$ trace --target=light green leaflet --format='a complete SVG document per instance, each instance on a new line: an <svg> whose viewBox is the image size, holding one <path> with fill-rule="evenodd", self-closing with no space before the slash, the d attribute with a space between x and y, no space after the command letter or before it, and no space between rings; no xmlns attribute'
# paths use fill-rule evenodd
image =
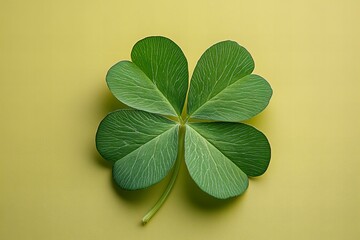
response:
<svg viewBox="0 0 360 240"><path fill-rule="evenodd" d="M267 81L261 77L256 75L250 75L254 68L254 62L248 51L233 41L224 41L214 45L205 52L200 59L197 64L192 77L188 104L188 113L192 118L225 121L242 121L251 118L263 110L267 105L270 99L272 92L271 88Z"/></svg>
<svg viewBox="0 0 360 240"><path fill-rule="evenodd" d="M154 113L176 116L180 116L184 105L188 84L188 66L187 61L181 49L173 42L169 39L161 37L148 37L136 43L132 50L131 57L133 62L127 61L121 61L113 66L109 71L106 78L108 85L114 96L127 105L138 109Z"/></svg>
<svg viewBox="0 0 360 240"><path fill-rule="evenodd" d="M100 124L96 136L96 147L103 158L113 163L113 179L121 188L132 190L146 188L164 179L167 174L171 172L170 181L159 200L143 219L143 223L147 223L165 201L173 186L179 171L181 162L185 160L188 171L200 189L217 198L224 199L242 194L248 188L249 178L262 175L268 167L271 155L270 145L265 135L255 128L239 122L250 118L258 114L267 106L272 95L272 90L266 79L251 73L254 69L254 62L249 52L234 41L219 42L206 50L196 65L188 91L188 64L183 52L175 43L164 37L156 36L143 39L136 43L131 52L132 61L121 61L110 68L106 77L107 84L115 97L129 106L139 110L124 109L109 113ZM195 122L198 118L209 122ZM186 94L189 99L185 105Z"/></svg>
<svg viewBox="0 0 360 240"><path fill-rule="evenodd" d="M178 145L178 125L171 121L161 116L137 110L120 110L111 113L102 121L99 127L96 144L100 154L107 160L115 162L113 169L113 176L116 183L123 188L131 190L145 188L158 182L165 177L175 162Z"/></svg>

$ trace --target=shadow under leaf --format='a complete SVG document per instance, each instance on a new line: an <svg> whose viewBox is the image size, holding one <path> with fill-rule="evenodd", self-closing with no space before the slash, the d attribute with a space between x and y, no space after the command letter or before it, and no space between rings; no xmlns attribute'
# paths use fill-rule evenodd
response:
<svg viewBox="0 0 360 240"><path fill-rule="evenodd" d="M244 123L260 129L267 125L267 120L264 119L269 119L268 113L267 109L265 110L259 114L255 116L250 119L243 122Z"/></svg>
<svg viewBox="0 0 360 240"><path fill-rule="evenodd" d="M103 167L111 169L113 164L111 162L107 161L101 157L101 156L96 150L96 146L94 146L93 151L93 157L96 164L102 167Z"/></svg>
<svg viewBox="0 0 360 240"><path fill-rule="evenodd" d="M113 96L109 90L105 91L101 95L101 104L103 111L102 111L104 114L104 118L108 113L121 109L131 109L130 107L125 104L121 102Z"/></svg>
<svg viewBox="0 0 360 240"><path fill-rule="evenodd" d="M111 184L113 188L120 197L124 200L130 203L136 203L144 199L149 195L152 193L151 188L149 188L138 190L130 191L132 190L126 190L119 187L115 182L111 176L110 178Z"/></svg>

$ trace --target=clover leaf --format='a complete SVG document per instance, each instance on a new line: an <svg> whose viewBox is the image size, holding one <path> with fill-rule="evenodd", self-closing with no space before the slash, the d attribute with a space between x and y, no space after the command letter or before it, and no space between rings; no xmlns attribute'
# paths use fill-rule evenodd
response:
<svg viewBox="0 0 360 240"><path fill-rule="evenodd" d="M153 36L141 40L134 45L131 54L132 61L120 61L110 68L106 77L108 87L115 97L133 109L123 109L110 113L101 121L96 134L96 147L103 158L113 163L113 179L122 189L135 190L149 187L159 182L171 172L171 179L159 200L143 219L146 224L164 203L174 184L179 171L181 162L185 160L186 165L191 177L202 190L215 198L224 199L240 195L247 189L249 183L248 178L262 175L268 167L271 155L270 145L265 135L253 127L240 122L251 118L259 113L267 106L272 95L272 89L265 79L252 73L254 69L254 62L249 52L235 41L223 41L212 46L202 55L195 68L188 88L189 77L187 61L181 49L170 39L159 36Z"/></svg>

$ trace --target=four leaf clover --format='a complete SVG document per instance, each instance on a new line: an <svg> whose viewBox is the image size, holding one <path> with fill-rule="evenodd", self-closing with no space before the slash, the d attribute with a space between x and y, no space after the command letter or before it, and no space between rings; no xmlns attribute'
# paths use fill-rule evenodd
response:
<svg viewBox="0 0 360 240"><path fill-rule="evenodd" d="M188 63L181 49L170 39L154 35L138 41L134 46L131 53L131 61L120 61L110 68L106 77L108 87L116 98L133 109L122 109L108 114L100 123L96 136L96 147L103 158L113 163L113 178L122 189L133 190L146 188L161 181L173 169L170 181L161 198L143 219L144 224L154 215L164 202L175 182L181 161L185 158L186 165L191 177L202 190L216 198L224 199L242 194L248 188L248 177L259 176L265 172L269 164L271 152L269 143L265 135L253 127L240 122L251 118L259 113L267 106L272 95L272 89L265 79L252 73L254 69L254 62L249 52L235 41L224 41L211 46L201 57L194 70L189 86Z"/></svg>

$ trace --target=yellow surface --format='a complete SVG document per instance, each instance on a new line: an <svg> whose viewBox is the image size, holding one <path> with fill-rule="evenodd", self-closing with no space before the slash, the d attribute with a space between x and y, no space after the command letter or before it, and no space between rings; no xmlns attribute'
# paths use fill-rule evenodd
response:
<svg viewBox="0 0 360 240"><path fill-rule="evenodd" d="M360 110L360 27L360 2L355 0L253 1L112 1L98 1L0 0L0 150L0 240L27 239L47 240L64 239L301 239L360 239ZM110 167L101 159L95 149L94 138L98 124L107 112L117 109L120 105L107 89L104 78L108 68L119 60L128 59L133 45L136 41L150 35L164 35L178 43L188 57L191 73L202 52L212 44L221 40L230 39L237 41L250 51L256 62L255 72L266 78L275 90L270 106L250 123L266 133L272 145L273 153L270 167L264 176L250 181L250 187L244 196L228 201L216 201L199 191L190 178L183 163L179 178L167 202L147 226L140 226L140 219L161 194L164 184L139 192L126 192L116 189L112 183Z"/></svg>

